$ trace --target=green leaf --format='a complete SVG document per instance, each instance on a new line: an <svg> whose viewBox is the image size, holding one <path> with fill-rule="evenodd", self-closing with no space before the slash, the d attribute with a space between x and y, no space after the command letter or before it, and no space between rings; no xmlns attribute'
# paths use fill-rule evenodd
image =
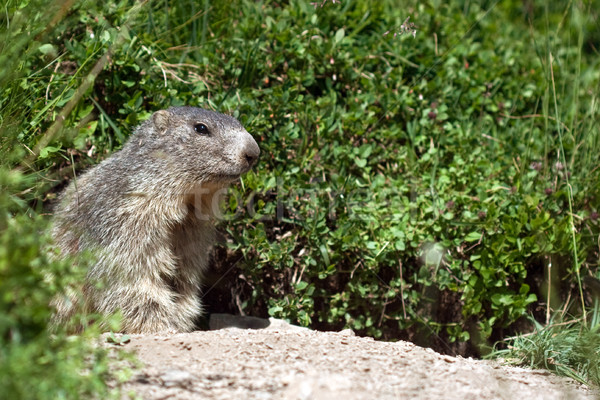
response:
<svg viewBox="0 0 600 400"><path fill-rule="evenodd" d="M39 158L42 159L48 158L51 154L55 153L60 151L61 149L60 147L50 146L45 146L40 152Z"/></svg>
<svg viewBox="0 0 600 400"><path fill-rule="evenodd" d="M367 165L367 160L365 159L355 158L355 163L358 167L363 168Z"/></svg>
<svg viewBox="0 0 600 400"><path fill-rule="evenodd" d="M475 242L480 240L482 236L481 232L475 231L473 231L466 235L464 239L465 242Z"/></svg>
<svg viewBox="0 0 600 400"><path fill-rule="evenodd" d="M335 35L335 43L339 43L344 38L345 34L345 32L343 28L339 28L341 29L338 29Z"/></svg>
<svg viewBox="0 0 600 400"><path fill-rule="evenodd" d="M51 44L47 43L42 45L38 48L38 49L42 54L47 55L55 56L57 53L56 48Z"/></svg>
<svg viewBox="0 0 600 400"><path fill-rule="evenodd" d="M308 286L308 282L302 281L301 281L296 284L296 289L299 290L303 290Z"/></svg>

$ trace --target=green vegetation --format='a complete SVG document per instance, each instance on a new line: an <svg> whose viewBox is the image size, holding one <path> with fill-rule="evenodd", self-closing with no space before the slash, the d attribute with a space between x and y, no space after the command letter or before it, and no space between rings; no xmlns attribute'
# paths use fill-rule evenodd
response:
<svg viewBox="0 0 600 400"><path fill-rule="evenodd" d="M318 329L352 328L359 333L385 339L406 339L447 352L477 355L489 353L492 343L534 328L538 334L526 336L550 347L553 334L531 322L548 323L555 309L578 320L570 340L598 343L596 323L586 312L593 300L584 278L598 278L600 186L599 152L600 34L597 8L589 1L528 2L406 1L402 7L391 1L258 2L250 1L110 1L98 3L81 0L8 0L0 16L0 153L2 198L0 272L0 364L3 387L8 367L12 383L38 374L52 384L65 398L102 389L103 358L84 357L85 341L47 336L48 299L74 276L64 263L51 262L45 254L47 214L52 198L73 174L101 161L124 143L134 126L158 109L184 104L213 108L236 116L259 141L263 154L258 166L231 192L222 229L232 239L216 260L225 279L228 295L250 315L273 316ZM592 358L581 378L597 383L598 357ZM100 373L74 374L85 368L100 368ZM47 270L59 281L47 283Z"/></svg>
<svg viewBox="0 0 600 400"><path fill-rule="evenodd" d="M0 387L2 391L1 399L48 399L89 398L93 395L111 399L115 394L106 385L106 381L125 377L127 371L114 363L120 356L112 357L113 363L109 363L107 350L94 346L92 341L100 332L93 326L82 336L67 336L60 328L51 336L47 327L50 314L49 303L56 292L83 278L82 270L65 261L52 261L48 250L47 219L27 212L20 195L29 190L35 183L21 174L4 170L0 174L0 210L0 318Z"/></svg>
<svg viewBox="0 0 600 400"><path fill-rule="evenodd" d="M533 332L506 339L509 344L506 348L496 350L488 355L488 358L499 358L509 363L540 369L548 369L561 375L570 377L580 382L600 386L600 337L598 319L599 315L597 306L595 307L590 329L579 321L552 322L545 326L532 319L535 328Z"/></svg>

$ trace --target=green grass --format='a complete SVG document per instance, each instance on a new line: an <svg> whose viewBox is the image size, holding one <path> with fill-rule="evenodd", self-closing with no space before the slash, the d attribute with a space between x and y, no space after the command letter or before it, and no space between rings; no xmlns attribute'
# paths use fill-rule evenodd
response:
<svg viewBox="0 0 600 400"><path fill-rule="evenodd" d="M386 1L307 2L190 1L130 3L56 0L50 4L8 1L0 19L0 144L2 176L18 173L27 182L11 191L10 202L19 205L5 214L4 233L12 223L29 233L10 238L24 244L46 215L56 194L75 173L99 162L123 145L133 128L157 109L184 104L213 108L235 115L259 141L263 155L256 169L231 191L221 229L231 240L217 252L215 271L224 287L210 288L206 301L210 310L235 312L239 306L249 315L278 317L318 329L351 328L361 334L389 340L406 339L449 353L481 356L508 337L532 330L526 341L550 342L550 316L560 309L582 322L563 341L594 343L598 334L586 312L593 304L588 279L598 277L600 171L598 167L600 70L598 12L591 1L550 3L511 1L492 2ZM575 365L560 361L594 383L593 364ZM46 242L30 241L29 250L40 252ZM27 312L9 307L1 311L9 316ZM15 257L13 246L6 247L6 257ZM17 265L6 263L7 276ZM50 260L37 263L52 270ZM401 27L408 17L414 26Z"/></svg>
<svg viewBox="0 0 600 400"><path fill-rule="evenodd" d="M598 331L598 311L596 308L593 313L593 320L590 327L583 323L583 318L559 323L552 320L548 325L543 325L532 319L535 329L529 333L506 339L500 348L489 354L488 358L499 359L512 364L539 369L547 369L560 375L569 377L582 383L598 387L600 383L600 335Z"/></svg>

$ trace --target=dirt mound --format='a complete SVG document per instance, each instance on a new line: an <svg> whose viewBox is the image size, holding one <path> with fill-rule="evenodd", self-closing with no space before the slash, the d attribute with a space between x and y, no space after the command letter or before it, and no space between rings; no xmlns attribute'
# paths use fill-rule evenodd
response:
<svg viewBox="0 0 600 400"><path fill-rule="evenodd" d="M133 392L143 399L321 399L341 398L345 400L364 399L517 399L595 399L599 394L569 379L557 377L548 372L505 366L494 362L446 356L407 342L379 342L369 338L356 337L351 330L336 332L318 332L289 325L281 321L242 318L222 315L211 317L211 326L224 329L169 335L132 335L125 348L136 352L145 367L124 386L125 392Z"/></svg>

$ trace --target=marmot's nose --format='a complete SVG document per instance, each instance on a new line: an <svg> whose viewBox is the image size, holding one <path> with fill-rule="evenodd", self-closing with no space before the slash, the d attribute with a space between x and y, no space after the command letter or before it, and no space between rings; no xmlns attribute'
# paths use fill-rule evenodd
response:
<svg viewBox="0 0 600 400"><path fill-rule="evenodd" d="M246 154L245 156L247 164L251 166L256 162L256 161L258 157L254 155Z"/></svg>
<svg viewBox="0 0 600 400"><path fill-rule="evenodd" d="M244 150L244 158L247 163L248 167L250 167L254 165L258 159L258 158L260 154L260 150L256 142L252 139L252 141L247 144Z"/></svg>

